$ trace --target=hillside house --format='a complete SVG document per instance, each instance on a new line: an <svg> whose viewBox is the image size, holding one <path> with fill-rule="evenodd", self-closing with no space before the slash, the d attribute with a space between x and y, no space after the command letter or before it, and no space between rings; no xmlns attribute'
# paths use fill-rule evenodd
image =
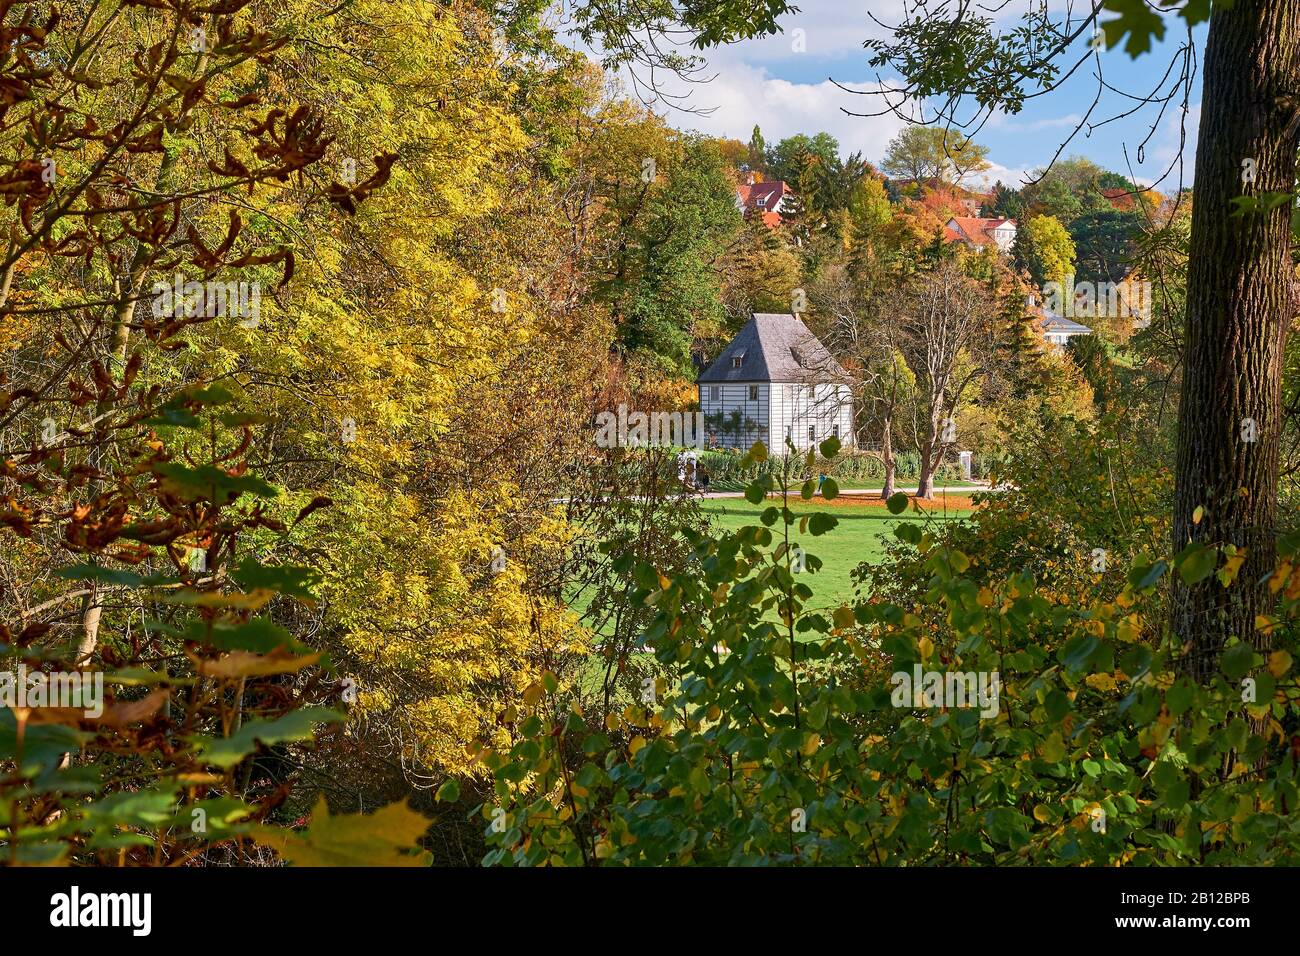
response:
<svg viewBox="0 0 1300 956"><path fill-rule="evenodd" d="M746 183L736 188L736 206L742 215L752 210L761 216L764 223L770 228L775 228L781 224L785 217L794 212L796 204L795 194L784 181L757 182L751 172Z"/></svg>
<svg viewBox="0 0 1300 956"><path fill-rule="evenodd" d="M789 314L756 313L697 380L700 408L704 418L707 444L747 450L754 442L762 440L774 455L786 451L787 438L801 452L831 437L837 437L845 448L853 444L853 405L847 373L797 316Z"/></svg>
<svg viewBox="0 0 1300 956"><path fill-rule="evenodd" d="M971 248L977 250L990 245L995 246L1002 254L1009 254L1014 244L1017 233L1016 221L1012 219L968 217L953 217L946 222L944 238L949 242L963 242Z"/></svg>
<svg viewBox="0 0 1300 956"><path fill-rule="evenodd" d="M1070 319L1047 312L1037 323L1045 339L1049 344L1064 348L1075 336L1089 335L1093 334L1093 330L1089 327Z"/></svg>
<svg viewBox="0 0 1300 956"><path fill-rule="evenodd" d="M1031 293L1027 298L1026 304L1033 318L1033 324L1049 345L1059 349L1064 349L1073 337L1093 334L1093 329L1058 313L1040 302L1037 296Z"/></svg>

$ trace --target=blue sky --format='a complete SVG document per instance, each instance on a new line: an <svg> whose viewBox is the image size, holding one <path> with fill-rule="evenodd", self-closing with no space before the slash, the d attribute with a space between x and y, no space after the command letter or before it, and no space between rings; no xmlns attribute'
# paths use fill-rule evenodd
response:
<svg viewBox="0 0 1300 956"><path fill-rule="evenodd" d="M692 87L691 104L715 109L709 116L667 111L668 121L679 127L746 140L757 122L769 144L794 133L828 132L837 137L844 153L860 150L871 162L879 161L889 140L903 124L897 117L865 118L845 115L842 108L868 113L884 106L878 96L855 96L836 88L831 79L856 89L872 87L878 80L861 45L866 37L883 33L867 16L868 9L886 24L898 22L903 0L795 0L801 11L781 18L784 34L706 51L712 82ZM975 139L990 148L991 177L1019 186L1028 172L1047 163L1092 103L1098 88L1090 62L1054 92L1030 101L1018 116L994 116ZM1178 154L1183 115L1180 97L1158 122L1158 107L1146 106L1136 114L1093 131L1089 137L1080 132L1062 155L1083 155L1104 166L1148 184L1158 179ZM1122 49L1102 52L1105 82L1125 92L1146 95L1157 84L1178 48L1180 20L1167 19L1171 33L1151 51L1134 61ZM1188 103L1183 180L1191 184L1201 88L1198 75ZM1094 122L1132 107L1133 102L1114 92L1106 92L1093 114ZM998 19L1015 22L1032 0L1009 0ZM1178 186L1177 166L1159 188L1167 192ZM1156 127L1139 165L1136 150L1155 123ZM1193 35L1198 58L1203 51L1204 24ZM1062 0L1052 0L1048 8L1063 9Z"/></svg>

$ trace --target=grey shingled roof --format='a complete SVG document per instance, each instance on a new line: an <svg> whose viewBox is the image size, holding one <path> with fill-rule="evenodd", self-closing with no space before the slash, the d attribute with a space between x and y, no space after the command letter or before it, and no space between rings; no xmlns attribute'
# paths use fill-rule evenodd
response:
<svg viewBox="0 0 1300 956"><path fill-rule="evenodd" d="M1042 329L1047 332L1055 332L1075 334L1090 334L1094 331L1087 326L1051 312L1044 309L1044 317L1041 321Z"/></svg>
<svg viewBox="0 0 1300 956"><path fill-rule="evenodd" d="M797 316L791 314L756 313L699 379L698 383L749 382L804 382L841 380L847 373ZM741 368L732 368L732 358L743 351L745 357Z"/></svg>

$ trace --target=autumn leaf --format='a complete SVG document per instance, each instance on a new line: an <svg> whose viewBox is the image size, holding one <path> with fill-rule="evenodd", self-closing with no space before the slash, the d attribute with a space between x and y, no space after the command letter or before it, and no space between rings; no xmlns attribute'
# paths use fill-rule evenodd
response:
<svg viewBox="0 0 1300 956"><path fill-rule="evenodd" d="M273 849L290 865L308 867L424 867L429 865L431 855L419 848L417 842L430 826L430 820L409 808L406 802L393 803L370 814L330 814L325 798L320 796L314 808L306 831L284 831L266 827L255 830L252 834L254 841Z"/></svg>

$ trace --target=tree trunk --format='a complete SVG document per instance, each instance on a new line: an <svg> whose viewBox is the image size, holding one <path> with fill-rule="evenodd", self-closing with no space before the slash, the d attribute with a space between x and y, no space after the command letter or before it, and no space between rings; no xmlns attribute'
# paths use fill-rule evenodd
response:
<svg viewBox="0 0 1300 956"><path fill-rule="evenodd" d="M128 268L116 290L119 300L114 312L108 347L109 361L104 364L110 374L120 374L128 361L131 329L136 307L136 297L147 281L147 247L137 243ZM80 664L86 665L97 649L103 608L92 581L92 591L83 603L82 620L82 635L78 642L77 659ZM92 466L101 466L101 458L107 451L107 436L110 432L110 423L103 417L114 409L115 403L111 398L102 398L96 405L95 416L97 420L94 437L86 459ZM177 156L176 150L169 149L163 154L155 181L155 192L161 192L170 187ZM92 490L99 491L100 482L93 482Z"/></svg>
<svg viewBox="0 0 1300 956"><path fill-rule="evenodd" d="M894 494L896 465L892 447L892 410L884 415L882 437L882 458L884 470L884 482L881 494L882 498L887 499Z"/></svg>
<svg viewBox="0 0 1300 956"><path fill-rule="evenodd" d="M925 500L934 499L934 474L937 469L944 445L940 429L944 426L939 403L933 403L930 409L928 434L920 449L919 481L916 497Z"/></svg>
<svg viewBox="0 0 1300 956"><path fill-rule="evenodd" d="M1212 545L1229 542L1249 550L1235 586L1224 589L1213 576L1191 587L1174 577L1171 626L1187 648L1184 671L1203 681L1215 671L1223 641L1230 635L1262 642L1253 620L1266 607L1267 591L1259 582L1273 569L1281 413L1282 348L1293 313L1290 243L1291 203L1268 212L1232 217L1234 196L1292 191L1295 181L1297 136L1293 128L1300 92L1300 3L1259 1L1214 8L1205 54L1203 103L1195 172L1186 320L1185 356L1180 405L1173 534L1175 553L1194 540ZM1254 160L1255 184L1243 184L1243 161ZM1199 524L1192 520L1198 506L1205 510Z"/></svg>

